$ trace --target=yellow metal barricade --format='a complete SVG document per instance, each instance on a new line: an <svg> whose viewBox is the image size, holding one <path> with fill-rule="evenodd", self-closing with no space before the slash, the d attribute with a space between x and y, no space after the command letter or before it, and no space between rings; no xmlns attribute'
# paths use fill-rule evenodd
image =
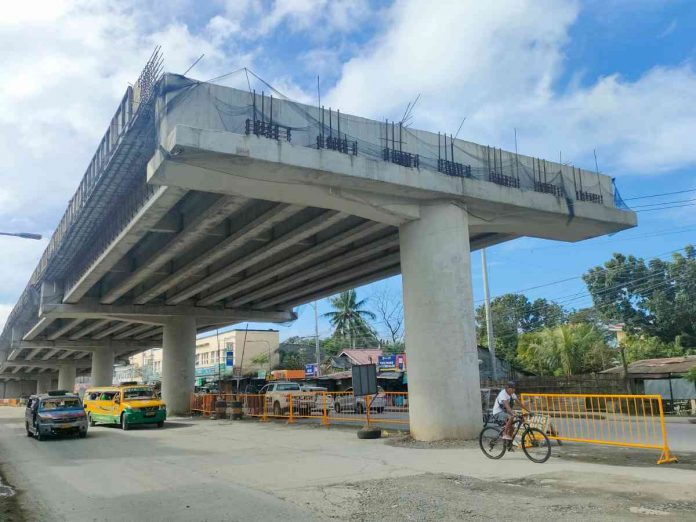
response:
<svg viewBox="0 0 696 522"><path fill-rule="evenodd" d="M676 457L670 453L665 426L662 398L658 395L604 395L582 394L542 394L526 393L521 395L521 399L532 412L538 416L536 420L544 425L545 431L550 439L572 442L579 442L618 446L662 450L657 464L677 461Z"/></svg>
<svg viewBox="0 0 696 522"><path fill-rule="evenodd" d="M222 398L228 403L233 400L241 401L244 416L259 418L262 422L272 419L283 419L292 424L300 420L315 420L325 426L335 423L379 425L409 425L408 409L408 392L381 392L374 396L357 397L351 392L321 392L298 392L268 395L260 394L233 394L229 395L203 394L192 394L191 411L205 415L214 412L215 399Z"/></svg>

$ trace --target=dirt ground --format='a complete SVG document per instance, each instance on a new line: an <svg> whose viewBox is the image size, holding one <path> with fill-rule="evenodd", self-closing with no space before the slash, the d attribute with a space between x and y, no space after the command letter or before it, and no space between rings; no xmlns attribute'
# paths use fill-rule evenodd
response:
<svg viewBox="0 0 696 522"><path fill-rule="evenodd" d="M3 478L0 474L0 521L5 522L23 522L26 520L19 505L18 496L12 487L11 487L4 482Z"/></svg>
<svg viewBox="0 0 696 522"><path fill-rule="evenodd" d="M526 520L559 520L564 521L657 519L662 520L696 520L696 500L667 500L662 497L639 491L632 494L618 493L610 488L578 489L576 478L572 482L557 478L516 479L505 481L486 481L464 476L437 474L420 475L323 487L317 493L316 499L305 501L322 517L344 520L418 521L497 520L519 521L522 511Z"/></svg>
<svg viewBox="0 0 696 522"><path fill-rule="evenodd" d="M579 462L603 464L614 466L645 466L656 465L660 452L656 450L637 449L584 444L580 443L564 443L560 445L554 441L552 445L552 458ZM418 449L437 449L478 448L478 441L459 441L455 440L427 443L415 441L405 434L394 434L387 439L386 444L398 447ZM679 451L674 453L678 458L678 462L661 465L676 469L696 470L696 453L692 452Z"/></svg>

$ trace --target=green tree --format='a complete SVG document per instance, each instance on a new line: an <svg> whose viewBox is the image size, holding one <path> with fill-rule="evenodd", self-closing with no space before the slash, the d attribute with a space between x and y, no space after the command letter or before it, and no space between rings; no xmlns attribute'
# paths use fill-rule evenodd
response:
<svg viewBox="0 0 696 522"><path fill-rule="evenodd" d="M518 341L520 334L537 331L544 328L557 326L565 321L567 315L564 309L556 303L543 299L537 299L531 303L526 296L520 294L505 294L495 298L491 302L491 310L495 343L497 356L509 362L514 363L516 359ZM476 309L477 337L480 345L487 346L486 319L485 306L481 305Z"/></svg>
<svg viewBox="0 0 696 522"><path fill-rule="evenodd" d="M685 374L685 378L690 381L696 384L696 365L695 365Z"/></svg>
<svg viewBox="0 0 696 522"><path fill-rule="evenodd" d="M685 347L696 347L696 250L690 245L684 249L684 254L678 253L673 255L671 260L652 259L647 262L643 259L617 253L602 266L597 266L589 270L583 277L593 301L596 310L605 322L615 321L624 323L628 333L658 338L665 343L673 343L679 336L681 345Z"/></svg>
<svg viewBox="0 0 696 522"><path fill-rule="evenodd" d="M368 321L376 320L376 314L365 308L367 298L357 302L357 296L355 290L349 290L329 299L329 301L334 310L323 315L329 319L334 331L333 337L346 340L348 345L353 349L359 344L364 346L377 344L376 333Z"/></svg>
<svg viewBox="0 0 696 522"><path fill-rule="evenodd" d="M633 335L627 335L621 342L621 346L624 351L627 363L645 359L651 359L678 356L685 352L678 342L666 343L657 337Z"/></svg>
<svg viewBox="0 0 696 522"><path fill-rule="evenodd" d="M577 323L566 324L521 335L517 354L518 363L531 372L541 375L567 376L599 371L611 365L612 354L605 341L602 332L588 324Z"/></svg>
<svg viewBox="0 0 696 522"><path fill-rule="evenodd" d="M284 370L297 370L304 369L308 358L307 354L302 351L295 352L281 352L279 364L279 369Z"/></svg>

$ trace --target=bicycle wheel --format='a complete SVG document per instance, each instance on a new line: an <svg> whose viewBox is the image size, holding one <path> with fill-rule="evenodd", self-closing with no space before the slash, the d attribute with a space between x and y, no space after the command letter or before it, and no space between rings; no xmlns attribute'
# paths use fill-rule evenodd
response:
<svg viewBox="0 0 696 522"><path fill-rule="evenodd" d="M540 430L536 428L529 428L522 434L521 441L522 448L525 454L532 462L539 463L543 463L547 461L551 454L551 443L547 436Z"/></svg>
<svg viewBox="0 0 696 522"><path fill-rule="evenodd" d="M493 459L498 459L502 457L506 450L505 442L502 438L502 430L499 428L490 426L485 428L480 432L479 439L480 448L487 457Z"/></svg>

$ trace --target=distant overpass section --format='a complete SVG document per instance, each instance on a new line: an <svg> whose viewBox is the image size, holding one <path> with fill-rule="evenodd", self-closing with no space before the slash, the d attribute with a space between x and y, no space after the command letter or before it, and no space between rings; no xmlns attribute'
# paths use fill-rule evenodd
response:
<svg viewBox="0 0 696 522"><path fill-rule="evenodd" d="M381 122L169 74L160 75L157 55L133 89L129 88L66 213L0 337L0 348L7 351L0 378L31 377L58 370L66 384L77 372L89 370L96 384L110 382L114 360L154 346L163 346L163 393L172 413L186 410L194 379L195 333L243 321L286 322L295 319L293 307L399 273L403 275L412 432L421 439L470 436L480 423L479 383L470 270L470 251L524 236L575 242L636 226L635 214L621 206L611 179L605 175L385 122Z"/></svg>

